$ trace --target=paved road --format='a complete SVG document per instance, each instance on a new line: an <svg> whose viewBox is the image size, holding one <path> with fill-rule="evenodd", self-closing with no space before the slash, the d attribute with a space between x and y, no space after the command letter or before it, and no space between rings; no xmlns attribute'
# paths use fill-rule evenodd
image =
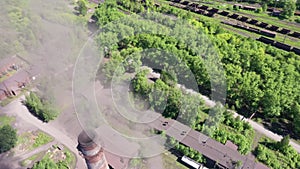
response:
<svg viewBox="0 0 300 169"><path fill-rule="evenodd" d="M233 113L234 117L236 117L238 116L245 121L249 122L249 123L255 130L276 141L278 141L282 139L282 136L275 133L265 128L260 124L252 120L248 119L232 110L228 110L231 111ZM210 107L212 107L216 105L216 103L215 102L211 100L207 97L203 95L201 95L202 99L204 100L206 105ZM295 148L295 149L299 154L300 152L300 145L295 142L290 140L290 145ZM195 94L200 94L196 92L191 90L186 90L190 93ZM178 87L180 87L184 89L185 88L179 85Z"/></svg>
<svg viewBox="0 0 300 169"><path fill-rule="evenodd" d="M75 154L77 159L77 163L76 168L79 169L87 169L84 159L80 156L76 147L77 147L77 140L75 140L71 139L67 132L66 134L54 126L50 123L44 123L33 116L21 102L21 100L23 100L25 96L23 96L18 99L15 100L5 107L0 108L1 111L6 112L10 112L11 115L17 116L26 122L36 127L42 131L50 135L56 139L56 140L64 145L71 151Z"/></svg>

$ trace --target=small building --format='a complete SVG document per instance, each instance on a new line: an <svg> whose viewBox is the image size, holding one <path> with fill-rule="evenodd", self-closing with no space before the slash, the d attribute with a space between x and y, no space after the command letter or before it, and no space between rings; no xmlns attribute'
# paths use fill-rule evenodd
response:
<svg viewBox="0 0 300 169"><path fill-rule="evenodd" d="M8 97L10 97L18 95L22 89L28 85L33 79L35 71L32 71L32 69L28 69L29 65L29 63L24 59L17 55L10 57L1 60L0 67L0 101L5 99Z"/></svg>

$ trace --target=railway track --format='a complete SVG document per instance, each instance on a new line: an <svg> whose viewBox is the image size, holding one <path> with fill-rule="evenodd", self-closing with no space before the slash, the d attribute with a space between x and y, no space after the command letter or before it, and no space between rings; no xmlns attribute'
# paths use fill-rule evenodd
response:
<svg viewBox="0 0 300 169"><path fill-rule="evenodd" d="M220 11L219 9L215 8L211 8L208 6L204 5L200 5L197 3L189 1L183 0L185 1L177 0L171 0L171 1L170 5L175 6L176 6L175 4L179 4L177 7L191 11L200 14L206 14L205 11L209 11L209 15L206 16L212 17L216 14L219 14L225 17L226 17L237 20L241 22L247 23L267 30L290 36L296 38L300 39L300 32L290 30L290 29L285 28L281 28L275 25L273 25L263 22L257 20L252 18L235 13L231 14L231 13L225 10ZM199 13L199 9L201 12Z"/></svg>
<svg viewBox="0 0 300 169"><path fill-rule="evenodd" d="M276 26L268 24L268 23L261 22L252 18L250 18L236 14L235 13L231 14L227 11L224 10L220 11L219 9L215 8L211 8L205 5L201 5L197 3L184 0L185 1L177 0L171 0L170 4L168 5L172 6L186 10L188 10L192 12L210 17L214 17L214 15L218 14L233 19L253 25L258 26L258 27L267 29L269 30L259 29L240 24L236 24L228 22L221 22L224 24L230 25L241 29L245 29L251 32L257 33L263 35L274 38L276 35L276 33L270 31L275 31L282 34L292 36L300 39L300 34L299 32L295 32L291 33L292 31L288 29L284 28L280 28ZM295 47L290 46L290 45L275 41L261 36L262 37L255 39L258 41L262 42L266 44L269 44L275 47L289 52L293 52L298 55L300 55L300 49Z"/></svg>

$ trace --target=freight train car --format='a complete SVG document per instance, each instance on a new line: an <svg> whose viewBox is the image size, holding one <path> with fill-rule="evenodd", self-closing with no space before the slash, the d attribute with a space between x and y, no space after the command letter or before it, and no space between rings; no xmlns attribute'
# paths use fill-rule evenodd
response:
<svg viewBox="0 0 300 169"><path fill-rule="evenodd" d="M277 31L282 34L287 34L291 32L291 30L283 28L282 29Z"/></svg>
<svg viewBox="0 0 300 169"><path fill-rule="evenodd" d="M298 32L293 32L292 34L288 34L293 37L300 38L300 33Z"/></svg>
<svg viewBox="0 0 300 169"><path fill-rule="evenodd" d="M283 50L287 51L291 51L292 47L292 46L279 42L277 42L273 45L276 47Z"/></svg>
<svg viewBox="0 0 300 169"><path fill-rule="evenodd" d="M293 47L292 50L293 52L299 55L300 55L300 49L295 47Z"/></svg>
<svg viewBox="0 0 300 169"><path fill-rule="evenodd" d="M264 29L260 30L260 34L270 37L275 38L276 37L276 33L266 30L262 30Z"/></svg>
<svg viewBox="0 0 300 169"><path fill-rule="evenodd" d="M275 42L275 41L265 37L261 36L261 37L257 39L259 41L264 43L273 45Z"/></svg>

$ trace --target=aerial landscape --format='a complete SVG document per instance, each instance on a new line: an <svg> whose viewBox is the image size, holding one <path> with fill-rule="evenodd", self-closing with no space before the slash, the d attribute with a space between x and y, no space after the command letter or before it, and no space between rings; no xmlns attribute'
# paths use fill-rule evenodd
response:
<svg viewBox="0 0 300 169"><path fill-rule="evenodd" d="M0 169L300 169L300 0L0 0Z"/></svg>

